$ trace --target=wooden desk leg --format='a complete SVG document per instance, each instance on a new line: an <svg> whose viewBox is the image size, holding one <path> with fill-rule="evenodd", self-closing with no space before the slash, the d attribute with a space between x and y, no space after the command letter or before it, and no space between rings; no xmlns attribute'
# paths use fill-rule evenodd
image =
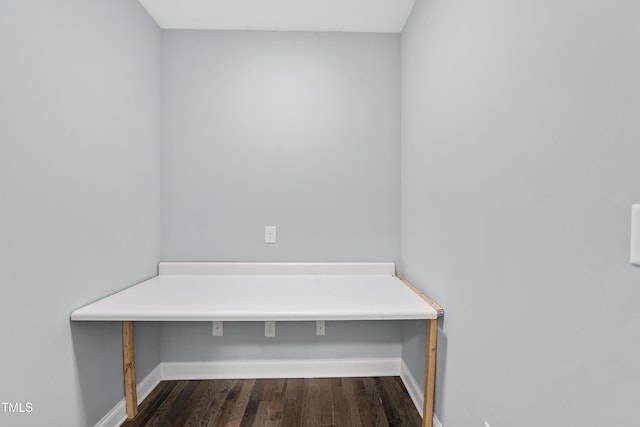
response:
<svg viewBox="0 0 640 427"><path fill-rule="evenodd" d="M428 319L428 337L427 342L425 380L424 391L423 420L423 427L433 427L433 418L435 391L435 385L437 338L438 329L437 328L438 319Z"/></svg>
<svg viewBox="0 0 640 427"><path fill-rule="evenodd" d="M126 410L128 419L132 419L136 416L138 411L137 402L136 379L135 370L134 338L133 321L122 321L123 348L124 372L125 390Z"/></svg>

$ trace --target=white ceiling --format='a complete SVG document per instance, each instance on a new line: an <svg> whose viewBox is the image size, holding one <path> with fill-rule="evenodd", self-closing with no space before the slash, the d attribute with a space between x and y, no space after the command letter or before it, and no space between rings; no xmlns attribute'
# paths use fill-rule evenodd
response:
<svg viewBox="0 0 640 427"><path fill-rule="evenodd" d="M400 33L416 0L138 0L145 8L161 28L172 29L258 30L273 31L332 31L355 32L383 32Z"/></svg>

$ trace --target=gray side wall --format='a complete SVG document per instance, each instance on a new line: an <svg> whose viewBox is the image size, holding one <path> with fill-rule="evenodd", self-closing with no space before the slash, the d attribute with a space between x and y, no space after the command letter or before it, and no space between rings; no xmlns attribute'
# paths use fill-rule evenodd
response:
<svg viewBox="0 0 640 427"><path fill-rule="evenodd" d="M163 236L163 261L397 261L399 257L400 197L399 189L400 129L399 35L374 34L163 31L163 142L162 146ZM211 338L211 326L190 327L180 324L163 324L162 361L315 357L384 357L400 355L400 325L393 323L377 326L366 322L360 325L328 324L326 337L315 338L315 327L309 322L278 327L276 339L264 340L262 324L226 325L224 338ZM264 245L264 225L278 226L278 244ZM374 337L366 352L359 345L362 336Z"/></svg>
<svg viewBox="0 0 640 427"><path fill-rule="evenodd" d="M441 328L436 411L445 427L482 426L485 419L493 427L637 425L637 388L640 378L638 331L640 288L640 270L629 265L630 204L640 202L640 112L639 3L632 1L547 1L497 0L485 2L418 1L402 37L402 257L405 275L447 309ZM405 328L404 356L417 378L422 376L424 325L411 324Z"/></svg>
<svg viewBox="0 0 640 427"><path fill-rule="evenodd" d="M123 397L120 325L107 323L70 323L69 314L76 308L155 274L160 252L159 134L160 130L160 31L136 0L71 1L35 1L3 0L0 4L0 322L3 328L0 361L0 402L32 402L33 413L12 415L0 410L0 424L15 426L56 425L91 426ZM152 324L144 326L144 339L137 341L138 373L140 379L159 363L159 329Z"/></svg>

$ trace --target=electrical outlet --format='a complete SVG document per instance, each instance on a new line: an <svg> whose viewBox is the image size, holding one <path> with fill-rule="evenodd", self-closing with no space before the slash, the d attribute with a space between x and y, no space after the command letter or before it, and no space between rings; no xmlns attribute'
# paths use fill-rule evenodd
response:
<svg viewBox="0 0 640 427"><path fill-rule="evenodd" d="M276 226L265 226L265 236L264 243L267 244L275 244L276 242Z"/></svg>
<svg viewBox="0 0 640 427"><path fill-rule="evenodd" d="M320 336L324 336L326 331L325 326L325 321L323 320L321 321L316 321L316 335Z"/></svg>
<svg viewBox="0 0 640 427"><path fill-rule="evenodd" d="M275 337L275 321L265 321L265 337Z"/></svg>
<svg viewBox="0 0 640 427"><path fill-rule="evenodd" d="M223 322L221 321L213 321L212 324L212 335L215 336L223 336Z"/></svg>

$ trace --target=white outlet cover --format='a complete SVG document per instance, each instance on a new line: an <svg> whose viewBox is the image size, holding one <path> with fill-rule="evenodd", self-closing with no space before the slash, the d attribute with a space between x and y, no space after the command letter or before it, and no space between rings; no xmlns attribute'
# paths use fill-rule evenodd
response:
<svg viewBox="0 0 640 427"><path fill-rule="evenodd" d="M212 335L215 336L223 336L223 322L221 321L213 321L212 324Z"/></svg>
<svg viewBox="0 0 640 427"><path fill-rule="evenodd" d="M265 226L265 238L264 243L269 244L275 244L277 240L276 237L276 226Z"/></svg>
<svg viewBox="0 0 640 427"><path fill-rule="evenodd" d="M321 321L316 321L316 335L319 336L323 336L326 334L326 330L325 321L323 320Z"/></svg>
<svg viewBox="0 0 640 427"><path fill-rule="evenodd" d="M275 337L275 321L265 321L265 337Z"/></svg>

